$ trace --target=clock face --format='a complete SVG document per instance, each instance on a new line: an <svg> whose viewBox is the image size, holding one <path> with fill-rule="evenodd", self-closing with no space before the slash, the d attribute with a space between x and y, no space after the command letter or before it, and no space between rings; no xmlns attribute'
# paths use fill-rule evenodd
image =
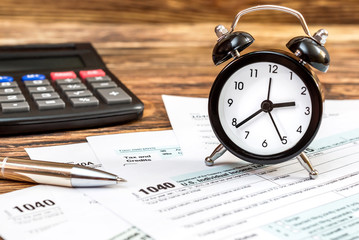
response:
<svg viewBox="0 0 359 240"><path fill-rule="evenodd" d="M234 72L224 85L219 98L219 110L220 122L229 138L237 145L244 150L261 155L270 155L279 153L292 148L301 139L308 128L312 114L312 105L310 95L304 82L299 78L297 74L285 66L271 62L256 62L248 65Z"/></svg>
<svg viewBox="0 0 359 240"><path fill-rule="evenodd" d="M228 67L220 74L218 82L213 86L217 88L214 95L211 91L210 102L210 109L216 108L215 114L210 114L212 126L223 145L236 155L252 162L261 162L259 160L280 162L290 158L304 150L314 137L319 127L322 109L321 95L311 75L298 64L279 54L272 57L265 57L263 61L258 57L252 58L248 61L244 58L239 60L236 66Z"/></svg>

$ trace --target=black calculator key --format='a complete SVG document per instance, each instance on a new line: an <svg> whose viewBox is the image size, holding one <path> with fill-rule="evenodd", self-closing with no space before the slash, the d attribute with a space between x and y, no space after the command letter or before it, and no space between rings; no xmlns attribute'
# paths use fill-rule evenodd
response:
<svg viewBox="0 0 359 240"><path fill-rule="evenodd" d="M91 85L92 89L97 89L112 88L116 88L117 86L115 82L109 81L111 82L103 82L97 83L99 82L93 83Z"/></svg>
<svg viewBox="0 0 359 240"><path fill-rule="evenodd" d="M17 102L15 103L1 103L1 108L3 113L11 113L22 112L26 112L30 111L30 108L28 103L26 102Z"/></svg>
<svg viewBox="0 0 359 240"><path fill-rule="evenodd" d="M108 104L109 104L128 103L132 101L132 99L123 89L119 88L113 88L109 89L99 89L98 91L103 100Z"/></svg>
<svg viewBox="0 0 359 240"><path fill-rule="evenodd" d="M54 92L54 90L52 86L40 86L38 87L28 87L28 91L32 94L39 93L49 93Z"/></svg>
<svg viewBox="0 0 359 240"><path fill-rule="evenodd" d="M89 83L93 83L98 82L96 83L103 82L107 82L111 81L111 78L108 76L106 75L104 76L90 77L86 78L86 81Z"/></svg>
<svg viewBox="0 0 359 240"><path fill-rule="evenodd" d="M92 96L92 97L73 98L70 99L71 102L74 107L81 107L94 106L98 106L99 104L99 102L97 98Z"/></svg>
<svg viewBox="0 0 359 240"><path fill-rule="evenodd" d="M64 79L59 79L54 81L59 85L72 84L80 84L81 82L82 81L78 78L68 78Z"/></svg>
<svg viewBox="0 0 359 240"><path fill-rule="evenodd" d="M72 98L85 97L89 97L93 95L89 90L82 90L80 91L66 91L65 93L68 98Z"/></svg>
<svg viewBox="0 0 359 240"><path fill-rule="evenodd" d="M48 93L36 93L32 95L33 99L36 100L47 100L56 99L60 98L59 94L55 92L52 92Z"/></svg>
<svg viewBox="0 0 359 240"><path fill-rule="evenodd" d="M15 82L0 82L0 89L5 88L11 88L18 87L18 84Z"/></svg>
<svg viewBox="0 0 359 240"><path fill-rule="evenodd" d="M16 88L6 88L0 89L0 96L9 95L21 94L21 90L19 88L15 87Z"/></svg>
<svg viewBox="0 0 359 240"><path fill-rule="evenodd" d="M12 95L0 96L0 103L18 102L26 101L25 100L25 99L23 95L19 94L20 95Z"/></svg>
<svg viewBox="0 0 359 240"><path fill-rule="evenodd" d="M43 86L49 86L50 84L50 82L49 81L45 79L46 80L36 80L28 81L24 81L26 87L30 87Z"/></svg>
<svg viewBox="0 0 359 240"><path fill-rule="evenodd" d="M60 99L54 99L50 100L42 100L36 101L37 104L39 109L42 110L62 109L65 108L65 103Z"/></svg>
<svg viewBox="0 0 359 240"><path fill-rule="evenodd" d="M64 91L74 91L85 90L87 89L85 85L81 83L79 84L74 84L60 85L60 88Z"/></svg>

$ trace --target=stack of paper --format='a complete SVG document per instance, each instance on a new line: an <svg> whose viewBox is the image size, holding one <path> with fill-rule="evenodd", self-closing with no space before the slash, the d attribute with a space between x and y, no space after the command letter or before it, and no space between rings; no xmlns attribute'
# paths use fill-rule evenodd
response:
<svg viewBox="0 0 359 240"><path fill-rule="evenodd" d="M359 101L327 101L322 125L319 133L309 148L308 154L313 164L320 173L318 180L310 180L308 174L297 161L291 160L277 165L263 166L242 161L228 153L224 154L211 168L205 165L204 160L218 144L209 124L207 109L207 99L169 96L162 96L174 131L160 131L99 136L87 138L87 143L49 147L25 149L32 159L72 163L101 168L125 178L129 182L116 186L101 188L72 189L49 186L38 186L6 194L0 195L0 235L6 239L76 239L80 238L95 239L191 239L348 239L359 234L359 147L359 129L357 125L359 114L351 110L359 107Z"/></svg>

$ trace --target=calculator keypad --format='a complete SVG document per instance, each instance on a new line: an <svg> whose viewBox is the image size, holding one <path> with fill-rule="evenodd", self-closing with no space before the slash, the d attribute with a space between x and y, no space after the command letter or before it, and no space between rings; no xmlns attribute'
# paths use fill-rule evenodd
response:
<svg viewBox="0 0 359 240"><path fill-rule="evenodd" d="M30 74L24 75L21 79L27 92L31 95L31 99L26 99L17 83L8 76L0 76L0 94L1 112L8 113L30 111L30 106L36 106L40 111L58 109L64 109L67 105L75 108L88 107L95 107L99 105L100 101L106 104L111 104L132 103L132 98L121 88L101 69L85 70L79 72L80 79L75 72L71 71L61 72L54 72L50 73L50 80L46 79L46 76L42 74ZM32 100L35 104L33 105L29 104Z"/></svg>

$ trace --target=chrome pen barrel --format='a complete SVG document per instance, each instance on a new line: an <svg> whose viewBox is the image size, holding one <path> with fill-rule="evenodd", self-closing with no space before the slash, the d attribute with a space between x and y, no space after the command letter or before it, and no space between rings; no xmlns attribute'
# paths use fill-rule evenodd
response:
<svg viewBox="0 0 359 240"><path fill-rule="evenodd" d="M71 164L43 161L26 160L9 158L0 158L0 178L12 180L61 186L72 187L96 187L119 183L125 181L124 179L120 178L116 175L103 171L86 167Z"/></svg>
<svg viewBox="0 0 359 240"><path fill-rule="evenodd" d="M65 186L71 187L71 171L72 167L67 164L51 162L26 160L9 158L6 157L0 160L0 178L12 180L54 185Z"/></svg>

